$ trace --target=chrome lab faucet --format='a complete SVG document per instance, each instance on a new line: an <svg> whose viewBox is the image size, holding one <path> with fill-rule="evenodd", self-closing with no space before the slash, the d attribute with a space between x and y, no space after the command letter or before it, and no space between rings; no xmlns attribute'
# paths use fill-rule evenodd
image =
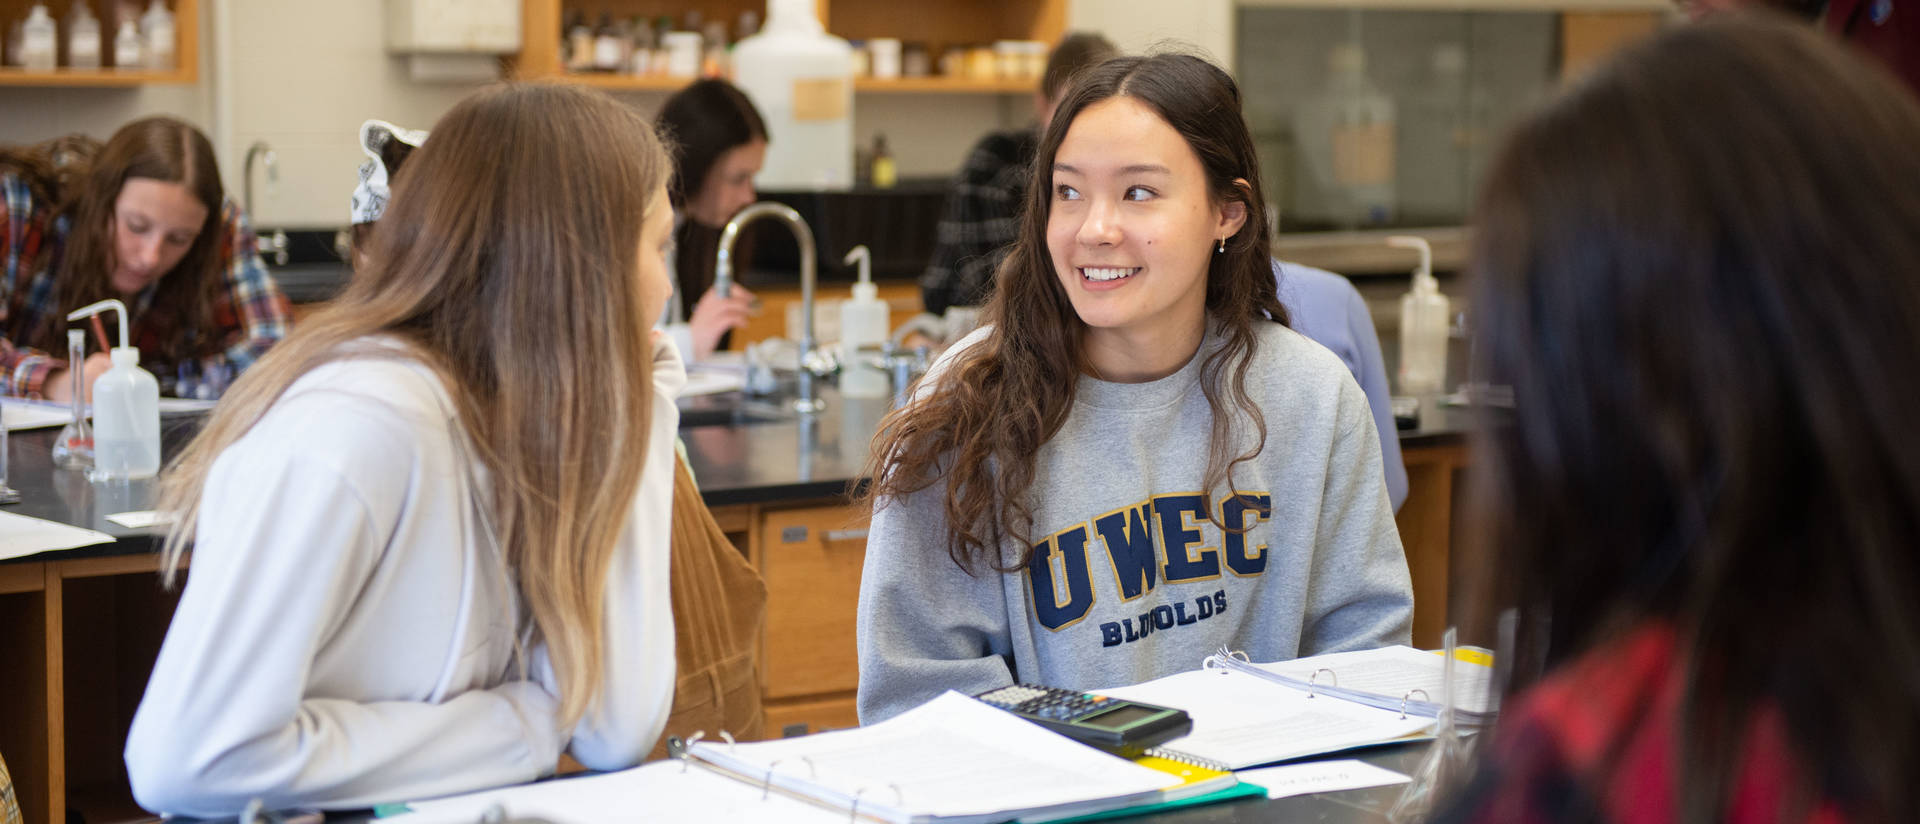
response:
<svg viewBox="0 0 1920 824"><path fill-rule="evenodd" d="M798 368L799 398L792 403L796 411L806 414L818 413L824 406L824 402L814 397L812 372L806 364L815 347L814 306L817 275L816 250L813 233L799 213L787 205L771 202L758 202L741 209L723 228L718 245L714 290L723 297L729 295L733 280L733 248L743 227L761 218L778 218L792 231L799 245L803 316Z"/></svg>
<svg viewBox="0 0 1920 824"><path fill-rule="evenodd" d="M266 165L266 171L270 182L278 181L277 158L272 148L264 141L255 141L248 149L243 162L244 191L244 207L249 221L257 220L258 214L255 210L253 165L256 157L262 157ZM273 254L277 265L286 265L288 258L288 238L284 230L277 229L270 236L257 236L256 249L261 254Z"/></svg>

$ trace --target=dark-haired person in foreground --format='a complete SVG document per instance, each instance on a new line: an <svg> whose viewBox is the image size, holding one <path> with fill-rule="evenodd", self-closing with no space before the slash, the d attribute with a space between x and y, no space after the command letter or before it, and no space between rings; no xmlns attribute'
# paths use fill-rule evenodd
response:
<svg viewBox="0 0 1920 824"><path fill-rule="evenodd" d="M1920 809L1920 441L1912 430L1920 383L1920 108L1892 76L1799 25L1733 15L1665 33L1624 53L1519 127L1493 168L1473 223L1479 369L1515 391L1513 423L1482 432L1475 468L1492 555L1473 565L1483 589L1467 601L1517 607L1517 644L1502 654L1516 676L1488 758L1444 822L1909 822Z"/></svg>

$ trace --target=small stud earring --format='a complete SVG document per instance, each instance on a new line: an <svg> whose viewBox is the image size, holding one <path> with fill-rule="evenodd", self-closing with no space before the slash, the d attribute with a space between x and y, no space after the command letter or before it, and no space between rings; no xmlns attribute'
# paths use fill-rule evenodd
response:
<svg viewBox="0 0 1920 824"><path fill-rule="evenodd" d="M1225 243L1226 239L1224 236L1219 239L1217 249L1217 253L1224 253L1225 249Z"/></svg>

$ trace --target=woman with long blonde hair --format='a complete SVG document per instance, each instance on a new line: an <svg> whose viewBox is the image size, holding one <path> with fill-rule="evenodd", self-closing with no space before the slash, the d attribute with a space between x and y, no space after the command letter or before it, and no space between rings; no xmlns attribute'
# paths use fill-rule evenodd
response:
<svg viewBox="0 0 1920 824"><path fill-rule="evenodd" d="M668 591L668 537L679 358L649 332L671 288L663 257L670 233L667 156L646 120L602 94L559 86L507 86L476 93L451 110L410 160L367 259L342 297L246 374L166 476L162 507L180 516L166 548L169 569L192 541L192 570L126 745L134 795L149 809L205 816L233 814L254 798L270 806L357 807L530 780L552 771L563 750L593 769L633 765L653 746L670 705L675 665Z"/></svg>

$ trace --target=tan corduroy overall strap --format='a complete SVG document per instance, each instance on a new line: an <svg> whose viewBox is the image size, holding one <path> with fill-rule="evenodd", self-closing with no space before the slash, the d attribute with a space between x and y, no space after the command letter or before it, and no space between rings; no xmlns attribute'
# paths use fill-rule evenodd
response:
<svg viewBox="0 0 1920 824"><path fill-rule="evenodd" d="M742 741L762 738L763 716L758 676L758 646L765 619L766 589L762 579L720 529L704 502L682 458L676 457L671 546L671 600L675 623L677 686L667 725L649 760L665 757L665 736L687 737L700 730L714 740L723 729Z"/></svg>

